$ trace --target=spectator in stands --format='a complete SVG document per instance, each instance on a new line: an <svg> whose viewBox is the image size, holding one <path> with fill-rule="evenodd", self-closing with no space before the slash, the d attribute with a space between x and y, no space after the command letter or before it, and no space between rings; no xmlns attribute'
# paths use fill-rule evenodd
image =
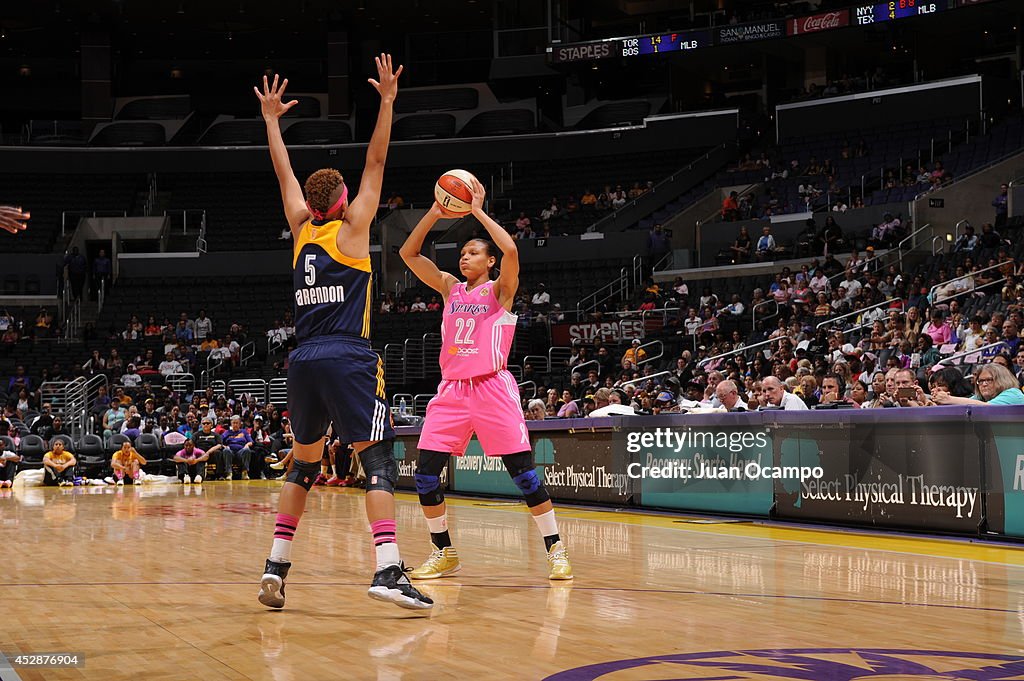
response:
<svg viewBox="0 0 1024 681"><path fill-rule="evenodd" d="M545 403L541 399L533 399L529 401L525 416L525 420L536 421L540 421L545 419L546 415Z"/></svg>
<svg viewBox="0 0 1024 681"><path fill-rule="evenodd" d="M991 223L986 223L982 225L982 233L979 238L978 245L981 249L988 250L992 250L996 249L1001 245L1002 241L1000 234L996 231Z"/></svg>
<svg viewBox="0 0 1024 681"><path fill-rule="evenodd" d="M531 303L535 312L544 313L549 309L551 300L550 294L546 291L545 283L537 283L537 292L532 296Z"/></svg>
<svg viewBox="0 0 1024 681"><path fill-rule="evenodd" d="M76 245L65 258L64 264L67 270L68 278L73 299L77 300L81 297L82 291L86 280L88 267L85 257L79 252L79 248Z"/></svg>
<svg viewBox="0 0 1024 681"><path fill-rule="evenodd" d="M762 387L764 391L766 402L766 406L778 408L780 407L786 410L807 410L807 405L797 396L787 391L783 383L775 376L767 376L762 381Z"/></svg>
<svg viewBox="0 0 1024 681"><path fill-rule="evenodd" d="M622 358L622 363L629 362L636 367L646 358L647 354L645 350L641 349L641 339L634 338L631 342L631 347L627 349Z"/></svg>
<svg viewBox="0 0 1024 681"><path fill-rule="evenodd" d="M671 244L660 223L655 223L648 237L648 242L649 252L655 262L661 259L671 248Z"/></svg>
<svg viewBox="0 0 1024 681"><path fill-rule="evenodd" d="M77 464L76 458L69 452L64 449L64 440L57 440L52 444L52 449L44 454L43 461L43 468L44 472L43 485L70 486L74 486L74 468Z"/></svg>
<svg viewBox="0 0 1024 681"><path fill-rule="evenodd" d="M978 242L978 238L972 225L969 224L965 226L964 233L959 236L956 241L953 248L953 253L969 253L973 252Z"/></svg>
<svg viewBox="0 0 1024 681"><path fill-rule="evenodd" d="M417 312L427 312L426 304L419 295L414 296L414 301L410 307L410 312L416 313Z"/></svg>
<svg viewBox="0 0 1024 681"><path fill-rule="evenodd" d="M196 320L194 322L194 338L198 341L202 341L213 335L213 325L212 320L208 317L205 309L201 309Z"/></svg>
<svg viewBox="0 0 1024 681"><path fill-rule="evenodd" d="M930 321L922 328L922 334L929 336L935 346L939 347L952 341L953 335L952 329L949 324L945 319L942 310L935 309L932 313Z"/></svg>
<svg viewBox="0 0 1024 681"><path fill-rule="evenodd" d="M127 416L126 412L121 406L120 401L113 398L110 402L110 407L103 415L102 424L104 437L108 438L113 434L120 433Z"/></svg>
<svg viewBox="0 0 1024 681"><path fill-rule="evenodd" d="M251 461L253 453L252 448L253 442L249 432L242 427L241 417L236 415L230 418L230 427L224 434L223 438L225 446L224 455L226 460L225 473L225 480L232 480L232 468L234 463L239 463L242 469L242 480L248 480Z"/></svg>
<svg viewBox="0 0 1024 681"><path fill-rule="evenodd" d="M175 339L181 342L190 343L194 341L194 333L192 329L188 327L186 320L180 320L175 327Z"/></svg>
<svg viewBox="0 0 1024 681"><path fill-rule="evenodd" d="M397 192L392 192L386 201L386 205L389 210L394 210L402 208L404 205L404 199Z"/></svg>
<svg viewBox="0 0 1024 681"><path fill-rule="evenodd" d="M721 217L723 221L735 221L739 219L739 207L738 192L732 191L723 199L721 207Z"/></svg>
<svg viewBox="0 0 1024 681"><path fill-rule="evenodd" d="M773 255L776 248L776 243L774 238L771 233L771 228L768 224L762 227L762 235L758 240L756 248L756 254L759 260L764 260L769 258Z"/></svg>
<svg viewBox="0 0 1024 681"><path fill-rule="evenodd" d="M624 207L627 202L626 194L620 187L615 193L612 198L611 205L612 209L616 211Z"/></svg>
<svg viewBox="0 0 1024 681"><path fill-rule="evenodd" d="M732 412L737 412L748 411L747 407L741 399L737 385L731 380L722 380L715 388L715 395L721 406Z"/></svg>
<svg viewBox="0 0 1024 681"><path fill-rule="evenodd" d="M45 440L49 440L49 433L53 425L53 418L51 414L51 406L48 402L41 405L41 414L32 421L29 427L32 434L38 435Z"/></svg>
<svg viewBox="0 0 1024 681"><path fill-rule="evenodd" d="M181 364L176 360L173 352L167 352L164 361L159 364L159 371L165 378L174 374L181 374L183 371Z"/></svg>
<svg viewBox="0 0 1024 681"><path fill-rule="evenodd" d="M1021 344L1021 340L1018 335L1019 330L1015 322L1008 320L1002 324L1002 339L1003 347L1000 348L1000 351L1012 356L1016 355Z"/></svg>
<svg viewBox="0 0 1024 681"><path fill-rule="evenodd" d="M123 486L126 477L136 485L142 485L144 474L141 467L148 462L134 449L130 442L124 442L119 450L113 454L111 461L116 486Z"/></svg>
<svg viewBox="0 0 1024 681"><path fill-rule="evenodd" d="M991 205L995 208L995 214L994 227L997 229L1005 226L1007 220L1008 202L1008 184L1003 183L1000 188L1000 192L993 200Z"/></svg>
<svg viewBox="0 0 1024 681"><path fill-rule="evenodd" d="M199 432L195 433L192 439L196 447L204 451L207 458L218 464L217 477L222 477L226 476L225 469L229 474L231 464L230 459L226 456L224 444L220 435L213 428L213 419L205 415L201 420L201 428Z"/></svg>
<svg viewBox="0 0 1024 681"><path fill-rule="evenodd" d="M1011 405L1024 405L1024 394L1020 389L1020 383L1010 370L999 364L991 363L978 366L974 371L975 395L971 398L954 396L939 387L934 387L932 391L932 399L936 405L969 405L988 406Z"/></svg>

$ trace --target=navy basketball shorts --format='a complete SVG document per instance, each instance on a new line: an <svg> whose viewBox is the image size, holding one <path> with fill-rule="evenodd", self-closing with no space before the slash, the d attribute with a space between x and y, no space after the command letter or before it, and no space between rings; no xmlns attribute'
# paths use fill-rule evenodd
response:
<svg viewBox="0 0 1024 681"><path fill-rule="evenodd" d="M330 423L334 424L334 436L340 438L342 443L387 440L395 437L390 410L386 402L383 366L381 359L365 339L347 336L324 336L304 342L290 354L288 373L288 409L293 433L297 443L313 444L324 436Z"/></svg>

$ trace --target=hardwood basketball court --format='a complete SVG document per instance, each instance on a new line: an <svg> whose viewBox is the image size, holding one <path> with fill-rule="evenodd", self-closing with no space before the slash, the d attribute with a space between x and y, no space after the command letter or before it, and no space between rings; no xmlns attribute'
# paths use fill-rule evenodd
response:
<svg viewBox="0 0 1024 681"><path fill-rule="evenodd" d="M74 651L86 655L83 668L0 671L0 679L265 679L275 681L318 679L535 679L623 681L683 679L1024 679L1024 552L1014 547L633 513L563 508L558 513L577 576L573 583L548 583L542 543L524 505L498 501L450 499L452 535L463 559L464 570L455 577L419 584L437 603L428 617L366 598L373 558L360 491L314 488L298 532L284 612L268 611L255 600L281 483L236 481L192 487L159 485L136 488L19 488L0 492L0 539L3 547L0 586L0 653L9 658L19 653ZM398 495L399 540L406 563L415 564L428 554L428 533L414 494Z"/></svg>

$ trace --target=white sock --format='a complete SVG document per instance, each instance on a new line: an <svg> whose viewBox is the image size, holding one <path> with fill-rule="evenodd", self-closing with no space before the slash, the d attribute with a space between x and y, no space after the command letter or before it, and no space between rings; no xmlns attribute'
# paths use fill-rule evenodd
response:
<svg viewBox="0 0 1024 681"><path fill-rule="evenodd" d="M290 562L290 556L292 544L293 542L289 540L280 538L274 538L270 558L276 562Z"/></svg>
<svg viewBox="0 0 1024 681"><path fill-rule="evenodd" d="M393 542L386 542L375 546L377 565L377 571L391 565L397 565L401 563L400 555L397 543Z"/></svg>
<svg viewBox="0 0 1024 681"><path fill-rule="evenodd" d="M426 520L429 531L434 534L438 534L447 531L448 527L447 520L447 513L445 513L440 516L433 518L427 517Z"/></svg>
<svg viewBox="0 0 1024 681"><path fill-rule="evenodd" d="M543 537L546 537L558 534L557 524L554 509L539 515L533 515L533 520L536 522L537 526Z"/></svg>

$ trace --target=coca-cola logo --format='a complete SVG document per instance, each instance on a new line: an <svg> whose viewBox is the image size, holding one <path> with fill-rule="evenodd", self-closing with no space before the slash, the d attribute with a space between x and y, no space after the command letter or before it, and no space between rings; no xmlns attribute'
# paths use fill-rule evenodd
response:
<svg viewBox="0 0 1024 681"><path fill-rule="evenodd" d="M832 12L793 19L790 24L789 35L796 35L834 29L844 27L849 25L849 13L845 11Z"/></svg>

